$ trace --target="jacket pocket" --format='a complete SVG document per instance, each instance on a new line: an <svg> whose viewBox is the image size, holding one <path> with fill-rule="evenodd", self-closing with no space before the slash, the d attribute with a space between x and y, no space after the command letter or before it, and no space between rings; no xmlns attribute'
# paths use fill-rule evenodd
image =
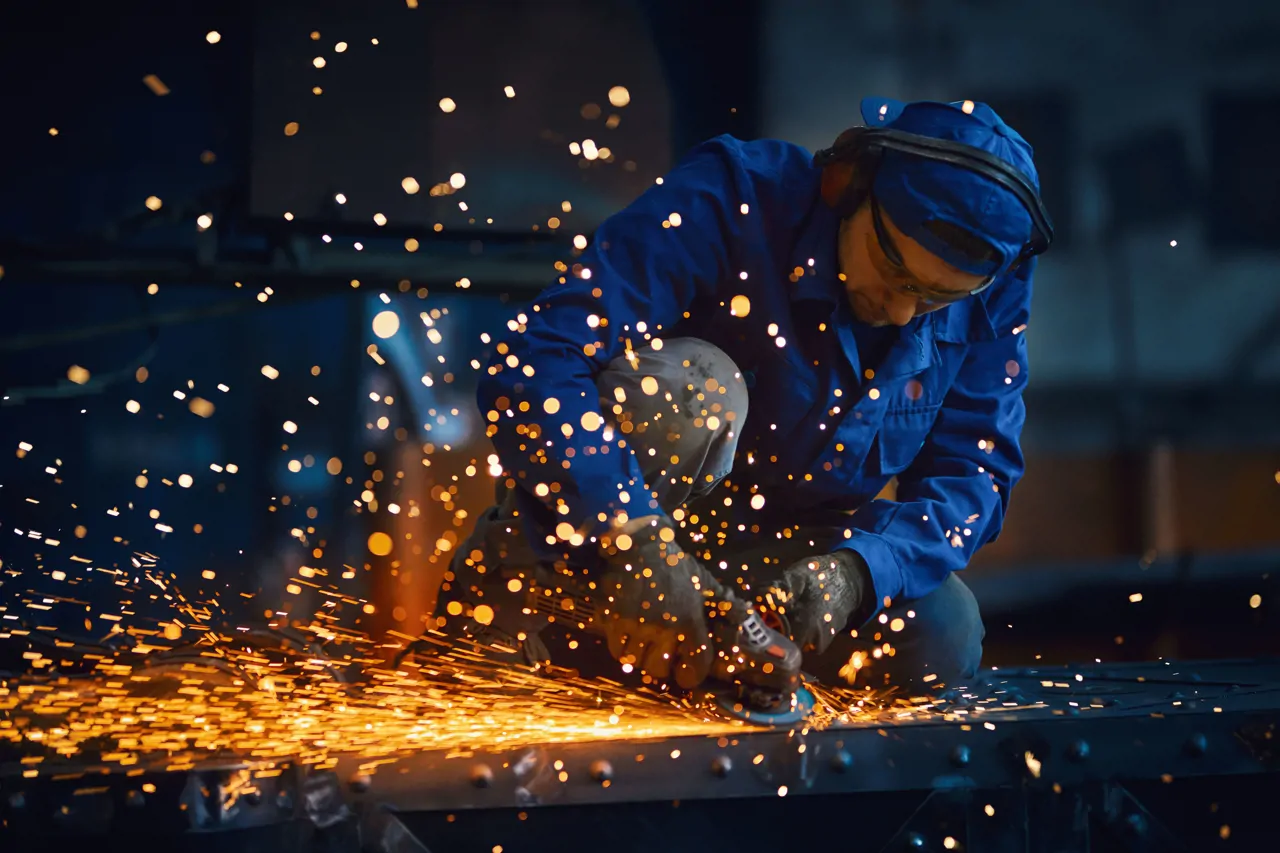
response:
<svg viewBox="0 0 1280 853"><path fill-rule="evenodd" d="M941 404L934 404L906 407L887 413L877 437L880 451L880 470L883 475L895 475L907 469L915 459L923 446L936 419Z"/></svg>

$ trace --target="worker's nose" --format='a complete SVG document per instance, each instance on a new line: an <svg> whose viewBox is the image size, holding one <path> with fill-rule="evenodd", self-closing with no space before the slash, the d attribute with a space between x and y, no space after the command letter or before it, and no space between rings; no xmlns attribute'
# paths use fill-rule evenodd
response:
<svg viewBox="0 0 1280 853"><path fill-rule="evenodd" d="M890 322L894 325L900 327L906 326L916 315L919 304L919 300L907 294L891 293L884 303L884 310Z"/></svg>

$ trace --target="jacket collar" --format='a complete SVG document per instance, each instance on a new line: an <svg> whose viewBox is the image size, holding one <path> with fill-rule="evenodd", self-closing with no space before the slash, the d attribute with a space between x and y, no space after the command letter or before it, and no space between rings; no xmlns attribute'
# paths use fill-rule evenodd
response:
<svg viewBox="0 0 1280 853"><path fill-rule="evenodd" d="M918 318L901 330L901 335L886 354L884 362L876 369L877 377L885 379L899 379L920 374L938 360L934 326L924 318Z"/></svg>
<svg viewBox="0 0 1280 853"><path fill-rule="evenodd" d="M996 336L994 326L987 308L987 294L983 293L925 316L931 321L936 339L945 342L963 344L994 340Z"/></svg>

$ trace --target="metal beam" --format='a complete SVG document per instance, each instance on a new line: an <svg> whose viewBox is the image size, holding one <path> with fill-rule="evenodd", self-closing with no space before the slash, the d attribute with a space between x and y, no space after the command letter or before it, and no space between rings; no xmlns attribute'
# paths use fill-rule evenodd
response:
<svg viewBox="0 0 1280 853"><path fill-rule="evenodd" d="M461 293L535 293L555 280L554 262L565 253L555 244L487 247L478 255L454 245L414 253L369 251L311 249L303 259L294 261L281 253L270 255L264 252L220 253L203 264L198 252L169 249L159 251L121 248L62 253L50 251L3 251L5 277L10 283L63 284L82 282L139 284L154 281L163 283L225 286L236 281L256 287L324 289L331 292L351 290L353 280L364 286L393 288L406 279L415 287L447 287ZM465 290L456 286L465 277L470 283Z"/></svg>

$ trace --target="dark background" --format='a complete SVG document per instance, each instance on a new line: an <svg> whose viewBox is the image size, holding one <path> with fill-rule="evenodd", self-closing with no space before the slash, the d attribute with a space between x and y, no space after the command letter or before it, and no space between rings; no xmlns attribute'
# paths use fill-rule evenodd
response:
<svg viewBox="0 0 1280 853"><path fill-rule="evenodd" d="M139 551L174 573L188 593L249 619L279 608L303 617L323 602L317 591L284 592L302 565L376 609L361 626L417 632L449 553L493 493L470 361L488 357L487 341L573 255L572 242L663 174L692 144L717 133L785 138L817 149L853 122L861 96L987 100L1033 144L1060 240L1039 267L1032 328L1026 478L1016 491L1004 534L965 572L988 616L988 663L1276 653L1275 572L1280 564L1280 171L1275 142L1280 126L1280 10L1264 3L1062 4L1005 0L602 2L146 2L32 4L0 14L0 587L8 615L47 595L111 602L112 584L89 584L95 567L136 573ZM402 331L386 341L373 334L375 315L395 311ZM407 543L383 558L365 546L375 530ZM569 150L588 138L612 156L590 160ZM467 179L455 192L430 193L457 172ZM190 411L193 396L214 404L208 418ZM630 103L610 104L612 86L626 86ZM73 364L89 370L85 385L67 379Z"/></svg>

